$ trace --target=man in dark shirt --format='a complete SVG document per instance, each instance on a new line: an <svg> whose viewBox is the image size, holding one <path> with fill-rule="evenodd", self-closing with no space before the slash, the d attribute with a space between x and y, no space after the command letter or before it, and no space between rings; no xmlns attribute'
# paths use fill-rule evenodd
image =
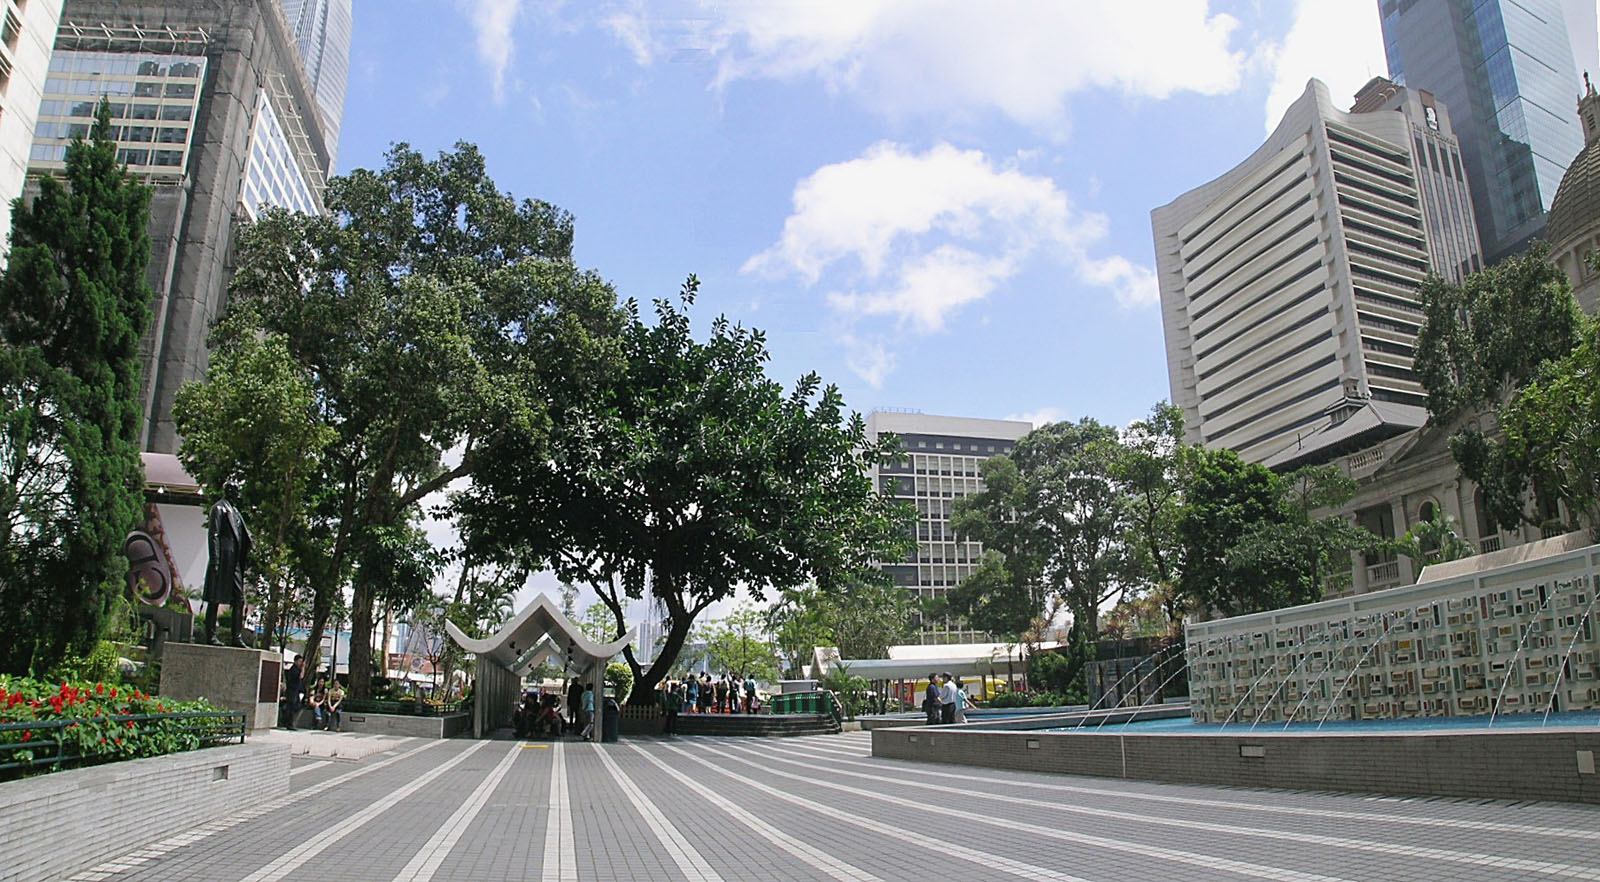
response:
<svg viewBox="0 0 1600 882"><path fill-rule="evenodd" d="M941 699L938 681L938 674L931 672L928 676L929 685L926 690L923 705L928 725L938 725L941 721Z"/></svg>
<svg viewBox="0 0 1600 882"><path fill-rule="evenodd" d="M285 712L286 713L285 728L292 730L296 728L295 724L296 718L301 706L300 702L303 689L304 665L303 656L297 655L292 665L287 668L284 674Z"/></svg>

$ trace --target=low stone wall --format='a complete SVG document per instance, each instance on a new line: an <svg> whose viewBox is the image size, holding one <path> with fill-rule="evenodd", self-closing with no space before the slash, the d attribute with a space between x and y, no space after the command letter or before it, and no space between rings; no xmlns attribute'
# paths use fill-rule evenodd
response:
<svg viewBox="0 0 1600 882"><path fill-rule="evenodd" d="M88 867L205 822L287 794L289 786L289 750L286 744L245 743L53 773L0 784L0 875L9 882L40 882L61 879Z"/></svg>
<svg viewBox="0 0 1600 882"><path fill-rule="evenodd" d="M471 716L463 713L438 716L401 715L360 712L343 712L341 722L342 731L426 738L449 738L469 731L471 727ZM303 711L296 723L304 728L311 728L312 717L309 711Z"/></svg>
<svg viewBox="0 0 1600 882"><path fill-rule="evenodd" d="M1520 800L1546 800L1600 804L1600 782L1595 775L1595 755L1600 752L1600 730L1574 729L1374 734L1354 733L1155 734L1139 735L977 730L947 727L874 729L871 750L875 757L1099 777L1211 785Z"/></svg>

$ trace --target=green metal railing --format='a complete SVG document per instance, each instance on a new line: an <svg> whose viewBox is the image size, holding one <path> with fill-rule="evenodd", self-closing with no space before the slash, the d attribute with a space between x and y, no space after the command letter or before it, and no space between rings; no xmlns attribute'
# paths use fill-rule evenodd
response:
<svg viewBox="0 0 1600 882"><path fill-rule="evenodd" d="M772 714L797 714L838 716L835 695L829 691L807 692L771 695L768 703Z"/></svg>
<svg viewBox="0 0 1600 882"><path fill-rule="evenodd" d="M123 727L132 722L135 730L144 723L160 723L160 735L181 738L192 735L193 744L176 751L142 754L150 756L233 742L242 743L246 734L244 713L237 711L109 715L78 719L68 718L38 721L0 723L0 738L12 733L30 733L27 740L0 744L0 779L16 777L33 768L90 765L136 758L113 752L81 752L77 738L67 736L71 727L109 722L114 727Z"/></svg>

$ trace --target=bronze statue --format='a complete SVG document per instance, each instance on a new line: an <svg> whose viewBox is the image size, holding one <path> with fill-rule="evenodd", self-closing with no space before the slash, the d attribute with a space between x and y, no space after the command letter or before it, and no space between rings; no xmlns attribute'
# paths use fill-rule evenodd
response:
<svg viewBox="0 0 1600 882"><path fill-rule="evenodd" d="M242 637L245 614L245 591L244 572L248 562L251 539L242 515L231 500L238 492L236 483L229 481L224 485L223 496L213 506L209 516L208 531L209 560L204 580L204 598L207 604L205 624L205 639L211 645L222 645L216 635L218 609L223 602L232 607L231 646L247 647Z"/></svg>

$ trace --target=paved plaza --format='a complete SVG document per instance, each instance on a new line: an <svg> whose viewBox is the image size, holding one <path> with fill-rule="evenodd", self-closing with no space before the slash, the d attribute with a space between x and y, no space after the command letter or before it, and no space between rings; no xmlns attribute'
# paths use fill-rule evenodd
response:
<svg viewBox="0 0 1600 882"><path fill-rule="evenodd" d="M867 733L780 740L718 738L630 739L618 744L405 739L356 761L296 755L289 796L205 824L73 877L78 880L205 880L209 882L495 880L824 880L930 882L979 879L1082 880L1419 880L1600 879L1600 809L1566 804L1394 798L1166 785L873 760Z"/></svg>

